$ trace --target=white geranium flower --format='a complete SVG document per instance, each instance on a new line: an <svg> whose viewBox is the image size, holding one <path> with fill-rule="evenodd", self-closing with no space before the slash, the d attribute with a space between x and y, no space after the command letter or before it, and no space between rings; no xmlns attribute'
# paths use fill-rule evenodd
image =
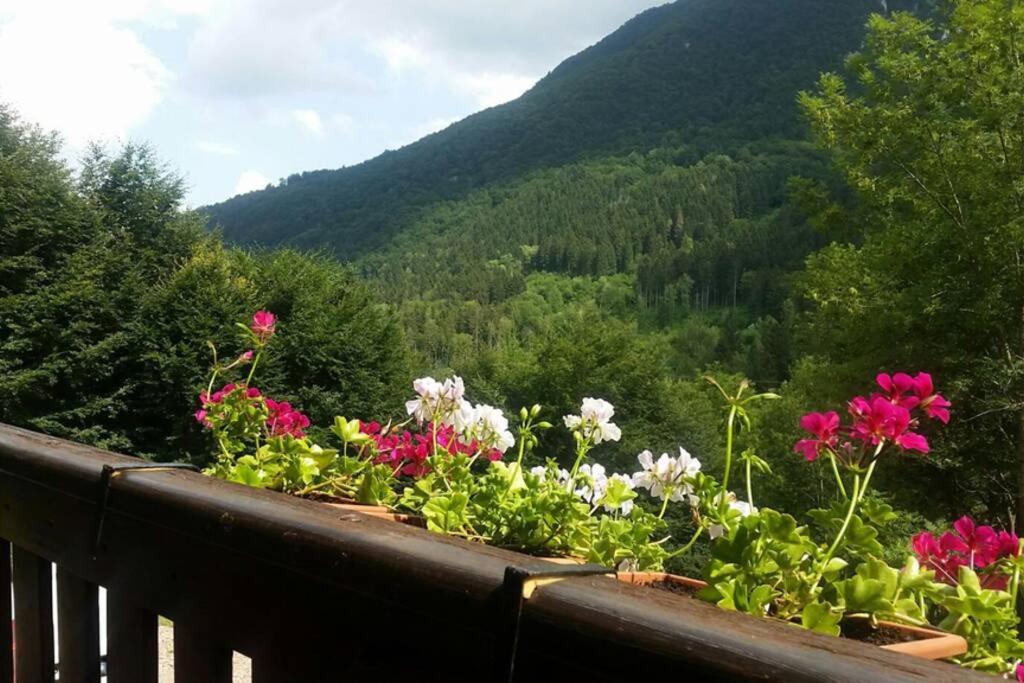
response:
<svg viewBox="0 0 1024 683"><path fill-rule="evenodd" d="M579 468L576 481L582 485L575 490L575 494L579 496L588 503L592 503L601 499L604 495L607 485L608 478L604 466L597 464L584 464Z"/></svg>
<svg viewBox="0 0 1024 683"><path fill-rule="evenodd" d="M463 400L465 392L465 387L462 378L458 376L446 379L440 388L440 396L454 405L460 404Z"/></svg>
<svg viewBox="0 0 1024 683"><path fill-rule="evenodd" d="M530 469L531 474L539 477L541 481L546 481L548 472L548 468L545 466L536 466ZM568 483L569 477L569 471L563 468L557 469L557 482Z"/></svg>
<svg viewBox="0 0 1024 683"><path fill-rule="evenodd" d="M509 422L501 410L488 405L479 404L473 407L469 425L465 432L466 438L476 441L481 450L494 450L504 454L516 442L509 428Z"/></svg>
<svg viewBox="0 0 1024 683"><path fill-rule="evenodd" d="M462 434L466 433L474 422L475 418L473 405L465 400L461 400L457 403L449 406L442 404L438 421L442 424L453 427L458 432Z"/></svg>
<svg viewBox="0 0 1024 683"><path fill-rule="evenodd" d="M469 425L473 417L473 409L471 404L463 398L465 390L463 381L459 376L446 379L442 384L430 376L414 380L413 387L419 397L406 402L407 413L419 422L436 421L447 426L451 426L462 433Z"/></svg>
<svg viewBox="0 0 1024 683"><path fill-rule="evenodd" d="M405 403L408 414L420 422L431 420L438 401L441 385L433 377L425 377L414 380L413 387L420 398L410 400Z"/></svg>
<svg viewBox="0 0 1024 683"><path fill-rule="evenodd" d="M647 489L652 497L664 499L667 493L669 500L678 502L686 500L693 492L692 486L688 483L688 479L696 475L701 467L699 460L692 457L685 449L680 448L678 457L674 458L663 452L656 462L651 451L645 450L638 455L638 461L643 469L633 474L633 482L636 487Z"/></svg>
<svg viewBox="0 0 1024 683"><path fill-rule="evenodd" d="M754 513L758 510L745 501L738 500L734 492L729 492L726 497L729 510L737 512L742 519ZM720 524L712 524L708 529L709 535L712 539L716 539L724 534L724 527ZM719 494L715 500L716 504L721 504L723 494Z"/></svg>
<svg viewBox="0 0 1024 683"><path fill-rule="evenodd" d="M568 415L563 418L566 427L573 431L578 431L587 439L592 441L595 445L607 441L619 441L621 437L621 429L610 420L614 415L614 407L605 400L587 397L583 399L580 415Z"/></svg>

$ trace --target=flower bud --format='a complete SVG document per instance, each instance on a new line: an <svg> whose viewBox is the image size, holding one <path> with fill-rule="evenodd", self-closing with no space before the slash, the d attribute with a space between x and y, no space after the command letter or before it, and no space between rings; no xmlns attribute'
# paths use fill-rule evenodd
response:
<svg viewBox="0 0 1024 683"><path fill-rule="evenodd" d="M525 421L528 417L529 415L526 407L522 407L520 411L520 418Z"/></svg>
<svg viewBox="0 0 1024 683"><path fill-rule="evenodd" d="M534 404L531 409L530 412L531 417L537 417L542 409L541 404Z"/></svg>

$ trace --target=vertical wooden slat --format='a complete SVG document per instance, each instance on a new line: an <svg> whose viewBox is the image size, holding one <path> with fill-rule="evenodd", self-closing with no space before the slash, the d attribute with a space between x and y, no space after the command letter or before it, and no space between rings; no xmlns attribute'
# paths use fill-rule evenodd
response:
<svg viewBox="0 0 1024 683"><path fill-rule="evenodd" d="M125 596L120 589L114 587L107 589L107 683L158 683L158 619L156 614L139 606Z"/></svg>
<svg viewBox="0 0 1024 683"><path fill-rule="evenodd" d="M71 574L58 566L57 571L58 631L58 667L60 680L86 683L98 683L100 679L98 590L96 586Z"/></svg>
<svg viewBox="0 0 1024 683"><path fill-rule="evenodd" d="M217 643L204 634L175 622L174 629L174 670L176 683L191 683L201 681L205 683L232 683L232 650Z"/></svg>
<svg viewBox="0 0 1024 683"><path fill-rule="evenodd" d="M0 683L13 683L13 639L11 593L12 574L11 569L11 544L6 540L0 539L0 592L0 645Z"/></svg>
<svg viewBox="0 0 1024 683"><path fill-rule="evenodd" d="M15 545L13 552L13 572L16 652L15 663L18 683L41 683L54 681L53 603L52 590L52 568L49 562Z"/></svg>

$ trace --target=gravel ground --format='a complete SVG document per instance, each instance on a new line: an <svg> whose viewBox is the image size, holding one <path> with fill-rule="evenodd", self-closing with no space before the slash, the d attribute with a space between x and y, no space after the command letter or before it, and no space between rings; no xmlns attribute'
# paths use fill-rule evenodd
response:
<svg viewBox="0 0 1024 683"><path fill-rule="evenodd" d="M159 683L174 683L173 658L173 627L161 623L159 630L159 648L160 654ZM233 683L251 683L251 660L236 652L233 659Z"/></svg>

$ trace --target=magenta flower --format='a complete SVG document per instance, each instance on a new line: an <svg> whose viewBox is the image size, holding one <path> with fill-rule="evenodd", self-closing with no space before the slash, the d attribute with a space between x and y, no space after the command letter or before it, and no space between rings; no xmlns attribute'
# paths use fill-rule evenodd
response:
<svg viewBox="0 0 1024 683"><path fill-rule="evenodd" d="M1015 676L1018 683L1024 683L1024 663L1016 665L1015 672Z"/></svg>
<svg viewBox="0 0 1024 683"><path fill-rule="evenodd" d="M264 310L256 312L253 316L250 328L255 335L264 343L274 334L276 325L276 317L271 313Z"/></svg>
<svg viewBox="0 0 1024 683"><path fill-rule="evenodd" d="M247 350L240 355L237 362L248 362L252 360L254 356L254 352L251 350Z"/></svg>
<svg viewBox="0 0 1024 683"><path fill-rule="evenodd" d="M942 550L939 543L935 538L933 534L929 532L921 532L912 537L912 547L915 554L920 560L924 561L933 556L937 556L941 554Z"/></svg>
<svg viewBox="0 0 1024 683"><path fill-rule="evenodd" d="M278 402L271 399L265 399L264 402L268 410L268 417L266 421L271 436L275 437L288 436L295 438L304 438L304 429L310 425L309 419L286 402Z"/></svg>
<svg viewBox="0 0 1024 683"><path fill-rule="evenodd" d="M916 396L904 396L910 391L915 390L915 379L906 373L898 372L891 376L886 373L881 373L876 376L876 381L892 404L899 405L909 410L917 406L920 399Z"/></svg>
<svg viewBox="0 0 1024 683"><path fill-rule="evenodd" d="M965 516L953 523L953 530L944 532L937 541L930 532L921 532L912 538L913 551L922 565L935 571L938 580L951 585L957 585L960 567L967 567L977 571L982 587L1002 590L1006 588L1008 579L1005 564L1000 562L1005 558L1015 556L1019 553L1019 539L1015 534L1004 531L996 531L990 526L978 525L969 517Z"/></svg>
<svg viewBox="0 0 1024 683"><path fill-rule="evenodd" d="M935 393L931 376L927 373L919 372L914 379L914 391L921 407L929 418L937 419L945 424L949 421L949 410L951 403L940 394Z"/></svg>
<svg viewBox="0 0 1024 683"><path fill-rule="evenodd" d="M926 454L929 450L928 442L923 436L909 431L911 420L909 410L899 405L895 405L884 396L876 395L870 401L862 397L856 397L849 403L849 411L854 420L851 436L875 447L883 441L893 442L903 450L915 450Z"/></svg>
<svg viewBox="0 0 1024 683"><path fill-rule="evenodd" d="M888 425L889 438L899 447L903 450L914 450L926 454L930 451L928 442L925 437L919 434L909 431L911 421L909 411L901 406L893 406L893 412Z"/></svg>
<svg viewBox="0 0 1024 683"><path fill-rule="evenodd" d="M800 440L794 447L794 452L802 453L807 461L815 461L823 449L835 447L838 441L839 417L835 410L827 413L810 413L802 417L800 423L802 429L812 435L814 438Z"/></svg>

